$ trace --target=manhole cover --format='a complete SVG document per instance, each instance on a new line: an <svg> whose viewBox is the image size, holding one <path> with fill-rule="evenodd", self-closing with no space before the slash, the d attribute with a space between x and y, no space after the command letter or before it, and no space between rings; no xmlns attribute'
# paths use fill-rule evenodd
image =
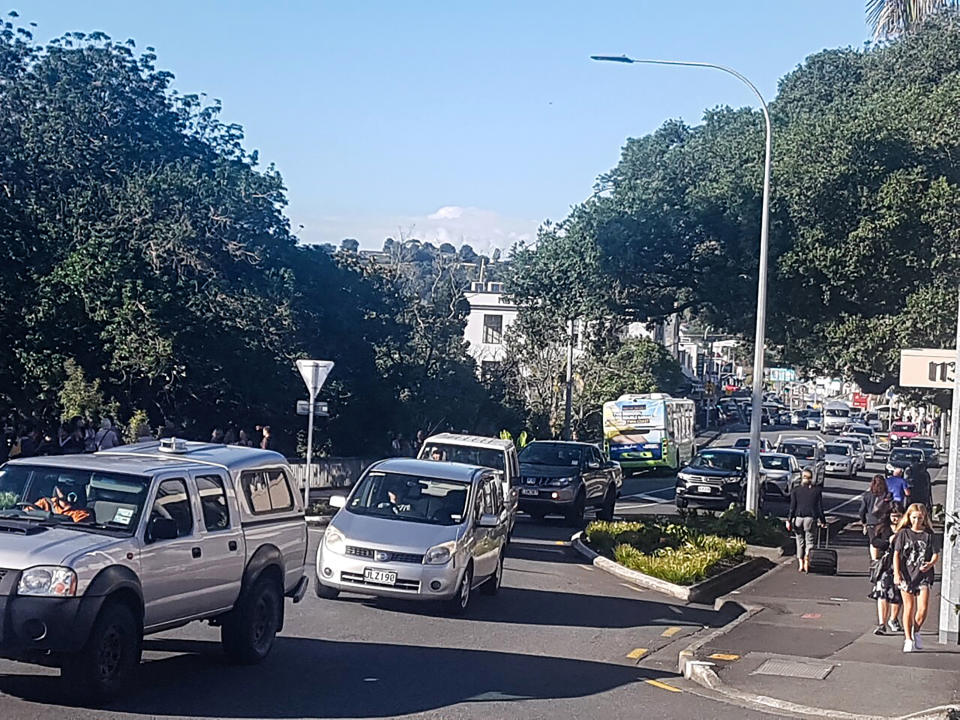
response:
<svg viewBox="0 0 960 720"><path fill-rule="evenodd" d="M826 678L832 670L834 666L830 664L803 662L779 659L768 659L751 674L757 674L822 680Z"/></svg>

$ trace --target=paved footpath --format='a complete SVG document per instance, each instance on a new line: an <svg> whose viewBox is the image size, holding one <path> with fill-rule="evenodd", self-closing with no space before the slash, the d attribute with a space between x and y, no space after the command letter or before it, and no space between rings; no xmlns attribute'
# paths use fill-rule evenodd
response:
<svg viewBox="0 0 960 720"><path fill-rule="evenodd" d="M728 631L712 639L697 651L697 659L713 662L725 690L776 699L784 715L795 715L786 702L823 709L824 716L841 717L840 713L882 717L900 717L935 707L960 703L960 646L942 646L937 643L937 618L939 607L939 583L933 590L930 615L921 635L926 650L909 655L902 652L903 634L875 636L876 602L866 597L869 590L867 543L858 525L852 525L833 540L839 556L839 573L832 577L798 573L794 559L785 559L779 567L726 598L756 608ZM784 674L759 674L758 669L779 671ZM800 677L807 674L827 675L821 679Z"/></svg>

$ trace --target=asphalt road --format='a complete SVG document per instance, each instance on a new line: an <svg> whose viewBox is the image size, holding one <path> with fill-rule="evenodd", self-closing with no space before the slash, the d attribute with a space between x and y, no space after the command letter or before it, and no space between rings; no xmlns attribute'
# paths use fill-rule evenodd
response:
<svg viewBox="0 0 960 720"><path fill-rule="evenodd" d="M621 499L617 506L617 513L623 517L650 514L675 514L674 494L675 474L665 475L648 474L635 476L625 480ZM885 455L872 462L867 460L867 468L851 479L829 475L825 478L823 497L825 513L853 517L858 516L860 496L868 489L870 478L877 473L884 473ZM816 432L786 428L764 431L762 436L774 443L779 435L795 437L819 437L827 441L831 437ZM788 510L788 501L770 495L766 500L766 511L784 517ZM724 435L714 443L712 447L731 446L739 437L747 437L749 433L732 433ZM934 497L937 502L942 501L943 487L936 484L939 470L931 469L931 475L934 481ZM937 499L938 491L941 497Z"/></svg>
<svg viewBox="0 0 960 720"><path fill-rule="evenodd" d="M258 667L232 667L222 662L216 629L196 624L147 639L138 687L104 710L70 707L60 689L56 670L0 661L0 717L8 720L62 718L380 718L408 716L434 718L593 718L643 714L650 718L772 718L712 700L674 674L677 653L696 633L729 621L708 607L687 605L622 582L582 562L566 544L572 531L558 520L538 524L521 517L507 561L501 594L492 598L476 594L466 618L442 618L432 606L376 601L346 594L337 600L319 600L311 591L300 605L287 605L287 623L270 659ZM629 478L617 514L674 513L672 476ZM830 512L855 515L856 500L866 487L867 473L855 481L827 478L825 497ZM736 435L722 437L718 445L731 444Z"/></svg>
<svg viewBox="0 0 960 720"><path fill-rule="evenodd" d="M71 707L61 691L57 671L0 660L0 717L5 720L151 718L380 718L407 716L429 718L598 718L642 715L647 718L773 718L702 697L699 688L674 675L677 653L695 633L730 620L704 606L688 606L622 582L582 562L565 543L573 532L558 521L538 524L521 517L506 564L502 590L497 597L475 595L466 618L442 618L432 606L372 600L344 594L337 600L320 600L311 590L300 605L288 604L286 626L269 659L258 667L233 667L222 662L216 629L198 624L148 638L138 684L128 695L102 710Z"/></svg>

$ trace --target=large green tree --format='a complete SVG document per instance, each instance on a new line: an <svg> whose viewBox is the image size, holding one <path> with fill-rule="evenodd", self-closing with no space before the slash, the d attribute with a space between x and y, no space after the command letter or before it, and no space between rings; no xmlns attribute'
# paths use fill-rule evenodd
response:
<svg viewBox="0 0 960 720"><path fill-rule="evenodd" d="M306 393L292 364L302 356L329 358L337 363L323 397L331 402L332 417L320 426L325 448L342 453L377 453L393 429L411 432L434 416L465 423L479 416L495 419L461 342L464 310L449 286L421 294L411 282L360 258L351 242L339 253L298 245L284 214L285 190L280 174L244 148L241 128L219 121L219 106L170 90L171 74L156 68L152 48L138 54L132 41L115 42L103 34L71 33L42 47L33 44L28 31L9 20L0 26L0 328L0 404L54 420L67 372L98 382L105 404L115 403L123 420L142 407L153 422L205 438L212 425L270 423L291 449L302 421L293 414L294 401Z"/></svg>

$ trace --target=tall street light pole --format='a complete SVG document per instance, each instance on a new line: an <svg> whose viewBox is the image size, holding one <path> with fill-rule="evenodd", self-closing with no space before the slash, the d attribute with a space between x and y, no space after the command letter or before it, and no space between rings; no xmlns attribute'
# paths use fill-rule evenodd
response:
<svg viewBox="0 0 960 720"><path fill-rule="evenodd" d="M748 476L746 509L754 513L758 512L760 484L760 465L759 461L763 395L764 353L766 322L766 301L768 258L769 198L772 145L772 128L767 104L756 86L742 74L731 68L711 63L686 61L636 59L625 56L590 56L595 61L631 64L649 64L709 68L722 71L735 77L748 87L756 96L761 106L765 122L765 151L760 242L754 361L750 434L750 445L748 453Z"/></svg>

